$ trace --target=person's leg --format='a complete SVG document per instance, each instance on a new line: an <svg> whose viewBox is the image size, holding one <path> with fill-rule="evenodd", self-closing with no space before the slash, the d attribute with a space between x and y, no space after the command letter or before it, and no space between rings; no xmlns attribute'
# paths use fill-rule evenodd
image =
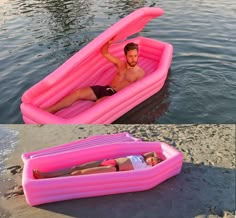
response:
<svg viewBox="0 0 236 218"><path fill-rule="evenodd" d="M80 170L73 171L71 174L71 176L81 175L94 174L102 173L115 172L117 171L115 166L99 166L101 167L96 167Z"/></svg>
<svg viewBox="0 0 236 218"><path fill-rule="evenodd" d="M89 163L82 164L78 166L74 166L70 168L66 169L53 171L49 172L42 172L38 170L34 169L33 172L34 177L38 179L43 178L51 178L55 177L68 176L72 174L75 171L91 168L98 167L102 161L93 161L91 162L87 162Z"/></svg>
<svg viewBox="0 0 236 218"><path fill-rule="evenodd" d="M87 88L82 88L75 91L70 94L59 101L54 105L46 109L48 112L53 113L57 112L59 110L69 106L75 102L76 101L81 99L92 100L97 100L97 98L96 96L90 87L85 87Z"/></svg>
<svg viewBox="0 0 236 218"><path fill-rule="evenodd" d="M78 166L73 167L73 171L86 169L90 168L99 167L101 163L103 160L98 160L100 161L93 161L86 163L82 164Z"/></svg>
<svg viewBox="0 0 236 218"><path fill-rule="evenodd" d="M67 176L83 175L90 174L103 173L112 172L116 172L117 170L115 166L97 166L99 167L95 167L78 170L61 170L59 174L59 171L55 172L40 172L37 170L33 170L33 172L34 178L38 179L51 178Z"/></svg>
<svg viewBox="0 0 236 218"><path fill-rule="evenodd" d="M66 176L70 175L73 171L73 168L69 168L71 169L57 170L59 171L46 172L42 172L36 169L33 170L33 174L36 179L49 178L59 177L62 176Z"/></svg>

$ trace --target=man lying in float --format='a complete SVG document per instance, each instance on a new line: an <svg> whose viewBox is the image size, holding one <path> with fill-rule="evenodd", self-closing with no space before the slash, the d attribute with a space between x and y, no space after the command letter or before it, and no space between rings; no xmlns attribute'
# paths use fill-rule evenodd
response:
<svg viewBox="0 0 236 218"><path fill-rule="evenodd" d="M75 102L82 99L95 101L103 99L114 94L125 87L134 82L144 77L145 72L141 67L137 65L138 59L138 45L134 43L129 43L124 47L124 51L126 62L112 55L109 51L109 46L112 44L113 40L110 40L102 47L101 52L104 57L109 61L115 65L117 69L117 72L112 81L110 85L104 86L94 86L77 89L62 99L54 105L46 109L49 113L54 113L61 109L65 108L71 105Z"/></svg>

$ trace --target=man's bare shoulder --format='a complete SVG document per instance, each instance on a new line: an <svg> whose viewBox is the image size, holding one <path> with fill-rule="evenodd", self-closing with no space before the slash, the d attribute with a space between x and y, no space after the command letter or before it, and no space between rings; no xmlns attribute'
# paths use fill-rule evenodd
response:
<svg viewBox="0 0 236 218"><path fill-rule="evenodd" d="M137 73L140 79L144 77L145 76L145 72L143 68L139 66L138 67Z"/></svg>

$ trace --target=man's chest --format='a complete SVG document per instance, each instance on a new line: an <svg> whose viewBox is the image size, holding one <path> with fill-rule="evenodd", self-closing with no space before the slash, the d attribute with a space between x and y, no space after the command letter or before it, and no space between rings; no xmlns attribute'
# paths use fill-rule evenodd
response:
<svg viewBox="0 0 236 218"><path fill-rule="evenodd" d="M137 73L138 72L129 70L125 72L124 75L124 79L129 82L131 83L136 81L137 79Z"/></svg>

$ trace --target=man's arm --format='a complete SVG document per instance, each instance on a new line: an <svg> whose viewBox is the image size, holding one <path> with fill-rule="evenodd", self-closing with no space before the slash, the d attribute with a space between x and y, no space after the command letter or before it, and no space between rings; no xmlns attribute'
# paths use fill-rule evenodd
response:
<svg viewBox="0 0 236 218"><path fill-rule="evenodd" d="M142 155L146 158L151 157L157 157L157 156L156 152L148 152Z"/></svg>
<svg viewBox="0 0 236 218"><path fill-rule="evenodd" d="M120 69L121 68L124 66L124 62L120 59L114 56L110 53L109 52L109 48L113 41L114 40L110 40L102 47L101 52L102 54L107 60L116 65L116 67Z"/></svg>

